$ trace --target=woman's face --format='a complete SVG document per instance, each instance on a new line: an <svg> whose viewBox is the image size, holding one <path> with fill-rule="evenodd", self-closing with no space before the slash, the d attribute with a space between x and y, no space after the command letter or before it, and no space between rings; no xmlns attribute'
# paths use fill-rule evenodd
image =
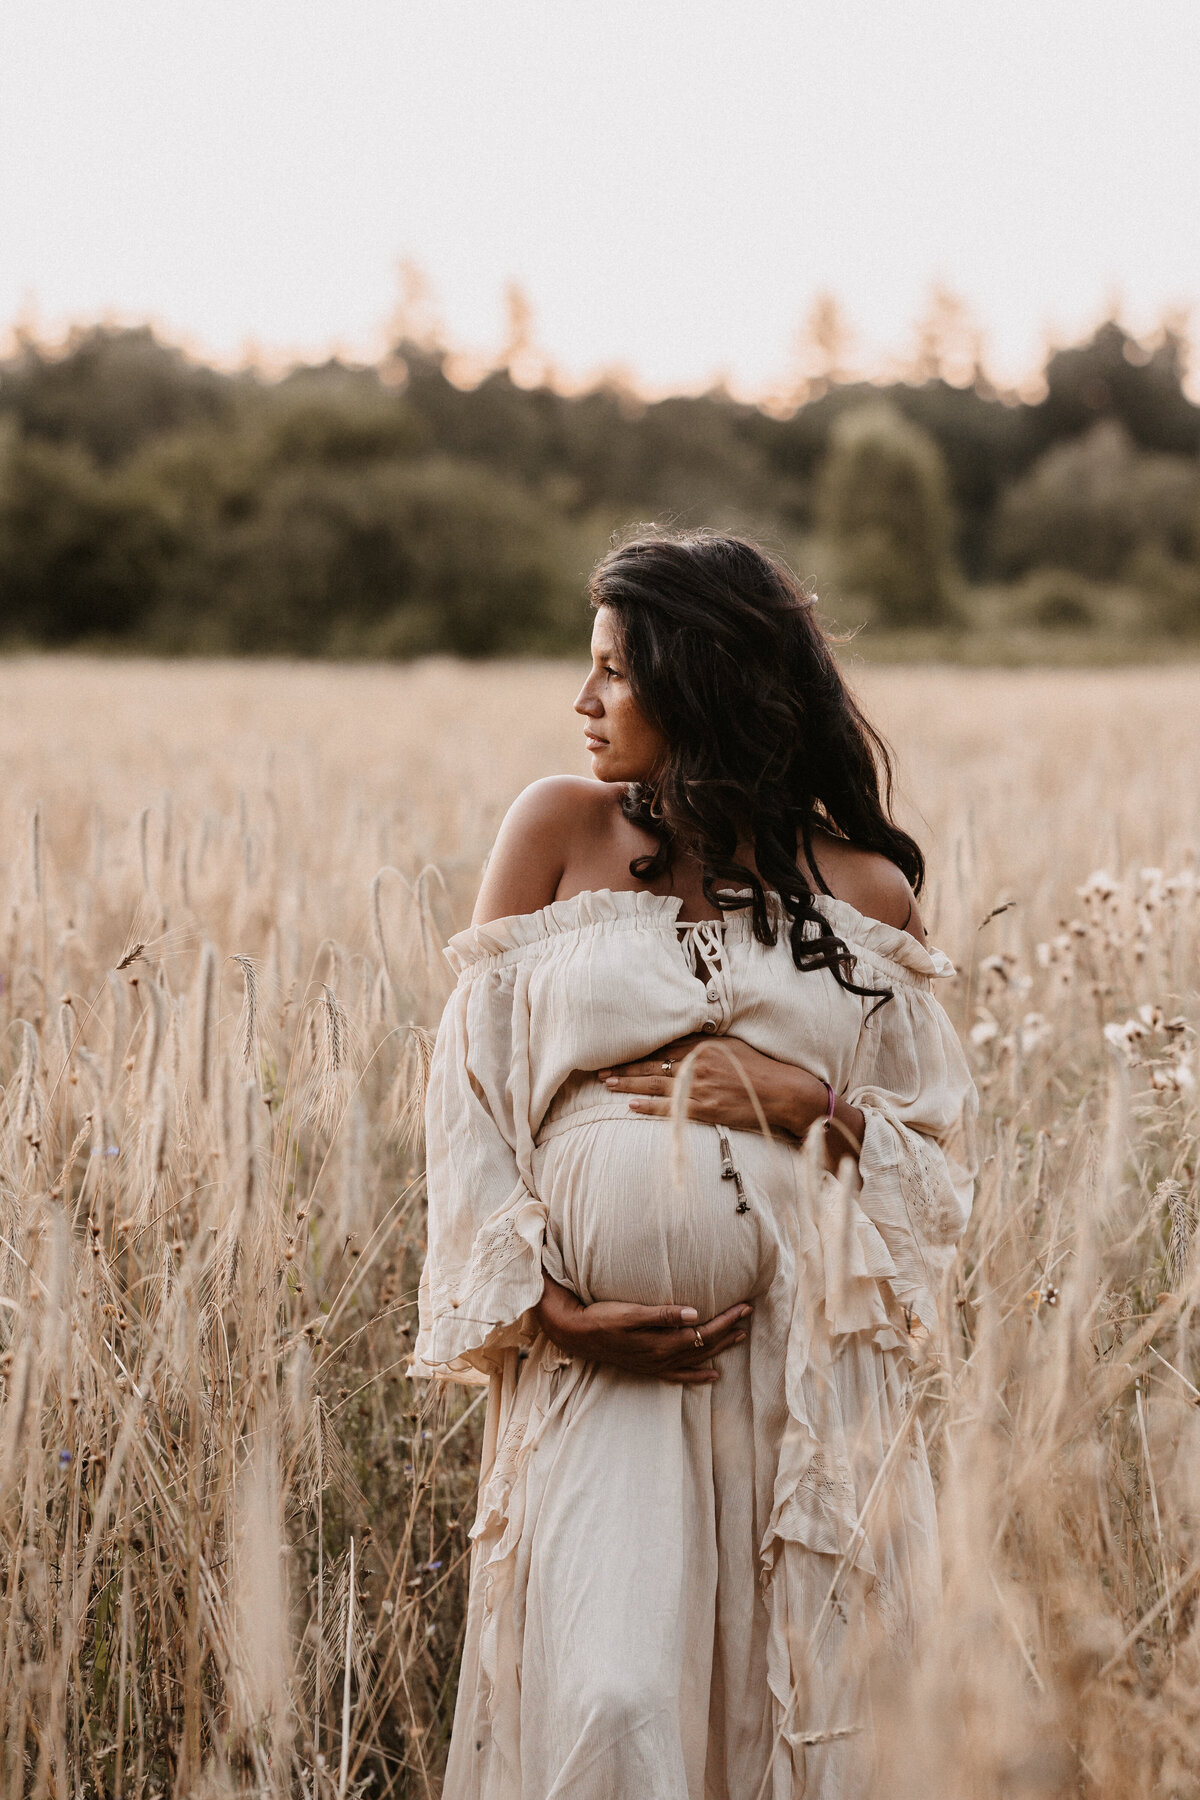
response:
<svg viewBox="0 0 1200 1800"><path fill-rule="evenodd" d="M616 617L603 605L596 612L591 641L592 668L573 706L586 719L585 738L594 776L605 782L635 782L650 779L664 756L668 745L661 732L645 718L633 697L624 667Z"/></svg>

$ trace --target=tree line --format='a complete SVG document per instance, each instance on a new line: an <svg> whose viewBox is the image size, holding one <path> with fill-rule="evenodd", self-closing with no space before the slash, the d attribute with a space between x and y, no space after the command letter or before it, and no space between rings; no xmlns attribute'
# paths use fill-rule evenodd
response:
<svg viewBox="0 0 1200 1800"><path fill-rule="evenodd" d="M56 348L25 335L0 365L0 645L121 648L160 652L404 657L437 651L476 656L574 649L587 633L582 584L613 533L639 521L748 529L813 581L839 623L869 622L875 631L969 633L986 615L1036 630L1083 632L1119 618L1140 635L1200 632L1200 409L1185 392L1186 344L1174 329L1143 343L1111 319L1084 342L1048 356L1042 398L1025 404L996 394L982 378L958 386L941 375L884 385L831 379L786 413L737 401L723 390L646 402L615 382L576 395L516 380L512 366L493 367L474 387L457 386L449 353L435 343L401 340L376 367L330 361L274 378L207 367L143 328L81 327Z"/></svg>

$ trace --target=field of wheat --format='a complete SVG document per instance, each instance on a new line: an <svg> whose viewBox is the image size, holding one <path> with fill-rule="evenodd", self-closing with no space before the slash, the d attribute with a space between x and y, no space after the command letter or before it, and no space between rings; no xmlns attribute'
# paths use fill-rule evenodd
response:
<svg viewBox="0 0 1200 1800"><path fill-rule="evenodd" d="M0 864L6 889L0 956L0 1699L6 1796L436 1795L451 1715L482 1404L471 1392L434 1405L405 1376L424 1235L419 1100L425 1049L450 983L439 946L468 916L482 858L507 799L537 774L583 768L571 669L558 665L339 667L31 659L0 666ZM931 855L926 921L960 970L946 1001L968 1042L982 1096L978 1201L919 1384L944 1521L945 1617L922 1658L879 1696L880 1790L892 1800L1059 1795L1118 1800L1200 1793L1200 1253L1195 1242L1197 969L1200 965L1200 670L1004 673L898 667L850 674L899 753L902 813Z"/></svg>

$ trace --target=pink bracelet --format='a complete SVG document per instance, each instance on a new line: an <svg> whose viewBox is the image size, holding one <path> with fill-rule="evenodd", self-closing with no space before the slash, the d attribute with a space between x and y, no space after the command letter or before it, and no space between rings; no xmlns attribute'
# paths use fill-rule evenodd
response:
<svg viewBox="0 0 1200 1800"><path fill-rule="evenodd" d="M826 1088L828 1096L827 1108L824 1121L826 1126L833 1121L835 1106L835 1093L831 1084L826 1081L822 1083Z"/></svg>

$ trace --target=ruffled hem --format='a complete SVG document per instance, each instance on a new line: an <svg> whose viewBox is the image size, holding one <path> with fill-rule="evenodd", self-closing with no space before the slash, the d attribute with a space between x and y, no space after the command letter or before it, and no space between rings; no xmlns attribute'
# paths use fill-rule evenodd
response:
<svg viewBox="0 0 1200 1800"><path fill-rule="evenodd" d="M861 1630L864 1605L877 1588L888 1553L873 1540L871 1513L875 1472L887 1455L885 1439L893 1426L880 1395L879 1420L845 1415L836 1370L840 1358L860 1353L858 1347L912 1356L915 1346L905 1326L900 1290L905 1286L887 1243L861 1205L855 1182L843 1182L821 1166L815 1133L802 1152L809 1201L791 1222L795 1265L785 1361L786 1422L775 1465L772 1511L759 1547L759 1580L767 1616L767 1681L776 1707L776 1792L806 1787L809 1756L822 1744L839 1746L836 1756L855 1760L851 1740L864 1729L863 1696L813 1678L827 1661L850 1671L863 1659L846 1655L845 1635ZM836 1656L822 1649L830 1632L839 1643ZM845 1791L859 1791L860 1782L851 1779ZM804 1712L797 1714L797 1696L804 1696Z"/></svg>
<svg viewBox="0 0 1200 1800"><path fill-rule="evenodd" d="M859 1527L857 1501L840 1417L829 1412L834 1385L828 1371L845 1340L856 1337L882 1350L911 1349L896 1291L900 1278L887 1244L861 1206L857 1193L822 1166L814 1135L801 1154L809 1202L790 1220L794 1266L785 1366L785 1389L788 1417L776 1470L772 1513L760 1548L764 1585L769 1583L781 1545L790 1542L825 1555L837 1556L871 1574L873 1567L869 1546Z"/></svg>
<svg viewBox="0 0 1200 1800"><path fill-rule="evenodd" d="M931 1335L939 1329L938 1293L969 1214L969 1203L957 1195L938 1146L913 1148L913 1135L879 1109L851 1099L862 1106L865 1123L858 1170L860 1184L857 1203L884 1244L894 1267L888 1286L910 1319ZM929 1167L933 1156L943 1163L940 1172ZM963 1182L971 1180L964 1170Z"/></svg>
<svg viewBox="0 0 1200 1800"><path fill-rule="evenodd" d="M677 896L660 896L646 891L620 891L603 889L586 891L529 913L506 916L479 926L469 927L449 938L444 954L457 974L478 963L490 963L563 934L598 926L624 925L638 927L672 926L683 902Z"/></svg>
<svg viewBox="0 0 1200 1800"><path fill-rule="evenodd" d="M945 952L931 946L923 946L906 930L864 915L848 902L821 894L817 899L818 908L827 914L830 923L851 948L897 970L928 980L951 978L956 973L955 966Z"/></svg>
<svg viewBox="0 0 1200 1800"><path fill-rule="evenodd" d="M642 891L598 889L585 891L527 914L511 915L460 931L449 939L444 954L457 975L477 964L491 964L565 934L599 926L628 926L654 929L675 928L683 900ZM921 983L953 976L956 968L943 951L919 944L907 931L862 914L847 901L820 894L817 899L830 924L856 954L864 955L902 981ZM736 912L725 915L725 929L750 930L749 914ZM747 895L748 888L728 891Z"/></svg>
<svg viewBox="0 0 1200 1800"><path fill-rule="evenodd" d="M507 1350L524 1348L535 1340L539 1330L531 1307L513 1320L497 1324L477 1343L478 1329L472 1329L469 1334L472 1341L465 1348L460 1346L461 1333L456 1319L444 1318L436 1321L429 1331L422 1334L404 1371L411 1380L436 1380L476 1386L486 1385Z"/></svg>
<svg viewBox="0 0 1200 1800"><path fill-rule="evenodd" d="M419 1295L420 1330L408 1372L414 1377L473 1382L496 1371L507 1350L532 1343L539 1329L532 1313L544 1293L542 1261L547 1208L531 1195L525 1194L517 1201L499 1210L478 1229L469 1262L433 1290L425 1264Z"/></svg>

